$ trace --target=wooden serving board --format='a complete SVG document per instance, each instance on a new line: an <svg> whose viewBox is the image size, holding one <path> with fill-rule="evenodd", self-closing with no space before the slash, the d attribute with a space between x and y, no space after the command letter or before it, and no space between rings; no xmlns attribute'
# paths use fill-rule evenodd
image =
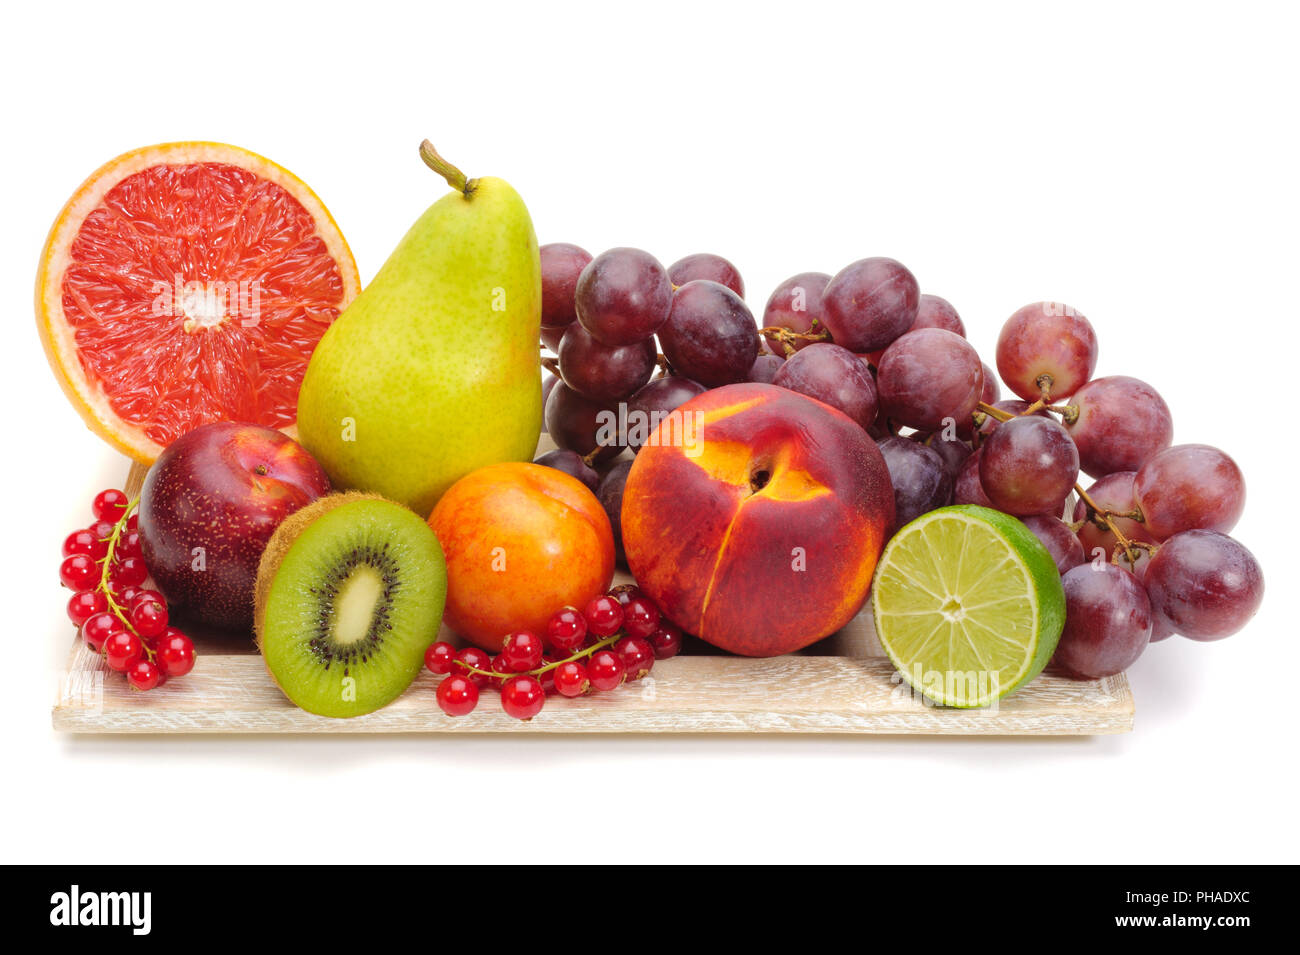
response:
<svg viewBox="0 0 1300 955"><path fill-rule="evenodd" d="M98 655L78 639L74 641L53 713L54 729L79 733L143 734L204 733L374 733L695 734L784 733L1077 736L1130 732L1135 708L1125 675L1083 682L1049 671L987 711L944 709L924 703L896 674L876 641L869 605L846 628L800 653L762 660L720 655L694 642L682 656L657 663L647 678L619 689L573 700L553 696L535 719L524 723L506 716L489 690L471 716L451 719L439 711L432 692L438 679L425 670L403 696L378 712L351 719L330 719L303 712L286 699L270 678L251 640L195 637L199 658L192 673L145 694L131 691L122 677L106 670ZM133 496L144 475L137 465L128 477L127 492Z"/></svg>

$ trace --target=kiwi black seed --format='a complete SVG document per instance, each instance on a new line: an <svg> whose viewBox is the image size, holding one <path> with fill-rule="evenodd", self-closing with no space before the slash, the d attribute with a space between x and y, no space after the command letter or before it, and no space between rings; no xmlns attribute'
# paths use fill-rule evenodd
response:
<svg viewBox="0 0 1300 955"><path fill-rule="evenodd" d="M425 649L436 639L446 596L445 564L439 543L427 523L407 508L377 496L352 492L324 497L286 518L271 539L259 565L255 596L255 627L258 644L271 675L293 703L310 712L329 717L358 716L382 707L402 693L420 672Z"/></svg>

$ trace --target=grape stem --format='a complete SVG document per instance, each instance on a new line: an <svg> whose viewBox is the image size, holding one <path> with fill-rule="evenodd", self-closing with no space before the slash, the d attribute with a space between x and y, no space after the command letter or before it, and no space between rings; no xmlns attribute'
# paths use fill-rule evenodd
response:
<svg viewBox="0 0 1300 955"><path fill-rule="evenodd" d="M823 327L819 329L820 320L814 319L811 324L809 331L804 333L794 331L783 326L770 326L759 329L759 334L770 341L775 340L781 344L787 358L796 353L795 342L814 343L831 341L832 337L829 331Z"/></svg>
<svg viewBox="0 0 1300 955"><path fill-rule="evenodd" d="M540 365L556 377L559 377L559 372L558 359L544 354L540 356Z"/></svg>
<svg viewBox="0 0 1300 955"><path fill-rule="evenodd" d="M1114 517L1132 517L1128 514L1119 514L1099 507L1081 485L1076 482L1073 488L1088 510L1088 519L1101 528L1109 531L1115 538L1118 543L1115 552L1112 556L1112 562L1116 563L1121 549L1130 563L1136 563L1139 549L1155 550L1153 546L1145 542L1131 541L1119 530L1115 522Z"/></svg>
<svg viewBox="0 0 1300 955"><path fill-rule="evenodd" d="M977 410L1001 422L1008 421L1017 416L997 408L987 403L981 401L977 405ZM978 426L984 422L980 421L975 423Z"/></svg>

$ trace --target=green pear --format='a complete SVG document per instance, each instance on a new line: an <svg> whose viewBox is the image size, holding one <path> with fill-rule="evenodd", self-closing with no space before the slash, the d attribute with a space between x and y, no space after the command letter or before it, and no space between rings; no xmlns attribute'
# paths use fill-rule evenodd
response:
<svg viewBox="0 0 1300 955"><path fill-rule="evenodd" d="M538 244L529 214L518 193L507 182L489 177L468 180L424 142L421 156L455 191L435 202L412 226L375 277L321 338L312 356L301 387L298 409L299 440L323 466L336 487L370 491L401 502L426 517L449 486L467 473L490 463L532 460L541 427L541 381L539 357L541 286Z"/></svg>

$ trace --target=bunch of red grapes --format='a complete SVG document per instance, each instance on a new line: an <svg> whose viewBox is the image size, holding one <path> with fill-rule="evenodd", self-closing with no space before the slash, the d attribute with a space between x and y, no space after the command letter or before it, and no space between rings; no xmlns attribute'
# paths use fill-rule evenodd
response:
<svg viewBox="0 0 1300 955"><path fill-rule="evenodd" d="M893 482L898 527L938 507L972 503L1017 516L1037 535L1056 562L1066 594L1068 620L1055 660L1072 674L1092 678L1118 673L1134 661L1148 643L1177 633L1194 640L1215 640L1236 632L1254 615L1263 597L1263 573L1250 551L1228 535L1244 509L1245 487L1240 469L1225 452L1202 444L1174 445L1170 409L1151 385L1129 376L1093 377L1098 355L1096 333L1086 318L1068 306L1045 301L1024 307L1006 321L997 343L997 377L966 339L963 321L948 300L921 292L913 274L897 260L880 257L858 260L834 275L807 271L783 281L767 300L761 327L745 304L743 280L734 265L717 255L693 254L665 269L649 252L620 247L594 257L575 245L553 244L541 249L543 289L542 344L554 354L542 358L555 377L547 382L544 424L559 448L537 460L578 477L597 493L619 535L622 491L631 462L612 463L626 447L636 453L645 435L609 434L608 421L666 414L707 389L744 381L769 383L805 394L845 413L875 438ZM1016 397L1001 401L998 376ZM1078 482L1082 471L1094 480L1086 490Z"/></svg>
<svg viewBox="0 0 1300 955"><path fill-rule="evenodd" d="M168 679L188 674L195 664L195 649L189 637L170 624L167 604L161 592L144 588L148 576L141 550L135 506L120 489L106 489L95 496L92 506L94 523L67 536L62 546L61 583L75 592L68 600L67 614L87 644L101 655L109 669L125 674L129 687L142 691L154 689Z"/></svg>
<svg viewBox="0 0 1300 955"><path fill-rule="evenodd" d="M633 585L622 585L589 601L584 609L565 607L551 616L544 635L521 629L505 636L501 652L495 658L476 646L458 649L444 641L435 642L426 650L425 661L428 670L442 677L435 694L440 708L449 716L466 716L476 708L482 688L498 689L504 711L514 719L529 720L542 710L547 695L557 694L572 698L596 691L607 691L647 676L656 660L668 659L681 652L683 636L681 630L661 615L657 605Z"/></svg>

